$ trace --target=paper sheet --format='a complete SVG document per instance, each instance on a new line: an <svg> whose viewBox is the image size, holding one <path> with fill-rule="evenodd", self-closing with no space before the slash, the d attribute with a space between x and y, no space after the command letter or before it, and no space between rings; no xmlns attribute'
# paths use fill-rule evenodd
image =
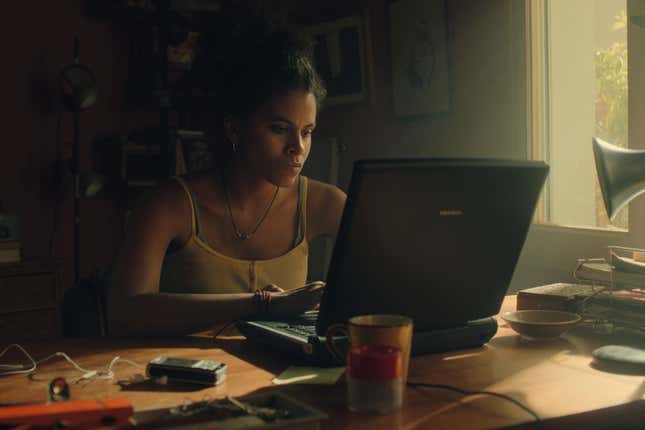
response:
<svg viewBox="0 0 645 430"><path fill-rule="evenodd" d="M332 385L336 383L345 370L345 367L335 367L329 368L309 367L291 366L271 381L276 385L293 384L291 383L309 384Z"/></svg>

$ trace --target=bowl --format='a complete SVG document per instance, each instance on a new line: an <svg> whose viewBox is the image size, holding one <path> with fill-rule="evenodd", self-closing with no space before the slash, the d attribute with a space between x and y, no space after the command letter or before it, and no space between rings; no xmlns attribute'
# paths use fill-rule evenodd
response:
<svg viewBox="0 0 645 430"><path fill-rule="evenodd" d="M518 310L520 311L506 312L500 317L509 324L511 328L525 338L533 340L540 339L554 339L559 337L569 329L581 321L581 316L570 312L550 310Z"/></svg>

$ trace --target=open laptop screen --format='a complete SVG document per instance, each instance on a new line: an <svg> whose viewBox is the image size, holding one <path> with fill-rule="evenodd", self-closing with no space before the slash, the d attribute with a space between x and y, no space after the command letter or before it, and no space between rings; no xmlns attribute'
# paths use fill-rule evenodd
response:
<svg viewBox="0 0 645 430"><path fill-rule="evenodd" d="M323 335L330 324L345 321L352 316L369 313L403 314L413 318L416 330L456 327L472 320L492 316L498 313L512 276L529 228L539 194L548 173L548 166L542 162L475 159L410 159L406 160L365 160L355 162L347 200L328 275L317 324L317 332Z"/></svg>

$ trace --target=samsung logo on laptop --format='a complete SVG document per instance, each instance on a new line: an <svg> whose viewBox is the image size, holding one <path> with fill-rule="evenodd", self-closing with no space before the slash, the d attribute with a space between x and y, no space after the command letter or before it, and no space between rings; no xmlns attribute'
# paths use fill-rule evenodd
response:
<svg viewBox="0 0 645 430"><path fill-rule="evenodd" d="M457 209L443 209L445 210L440 210L439 213L440 216L461 216L464 214L463 210Z"/></svg>

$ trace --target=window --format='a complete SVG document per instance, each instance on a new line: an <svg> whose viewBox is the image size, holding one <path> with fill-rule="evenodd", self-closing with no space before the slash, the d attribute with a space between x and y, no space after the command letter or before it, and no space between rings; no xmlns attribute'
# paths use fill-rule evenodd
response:
<svg viewBox="0 0 645 430"><path fill-rule="evenodd" d="M628 147L627 108L627 0L532 0L528 2L529 48L529 138L530 152L533 158L546 160L552 167L542 200L536 213L537 223L574 227L626 230L628 226L628 212L625 208L612 223L608 220L597 180L591 142L594 136L624 147Z"/></svg>

